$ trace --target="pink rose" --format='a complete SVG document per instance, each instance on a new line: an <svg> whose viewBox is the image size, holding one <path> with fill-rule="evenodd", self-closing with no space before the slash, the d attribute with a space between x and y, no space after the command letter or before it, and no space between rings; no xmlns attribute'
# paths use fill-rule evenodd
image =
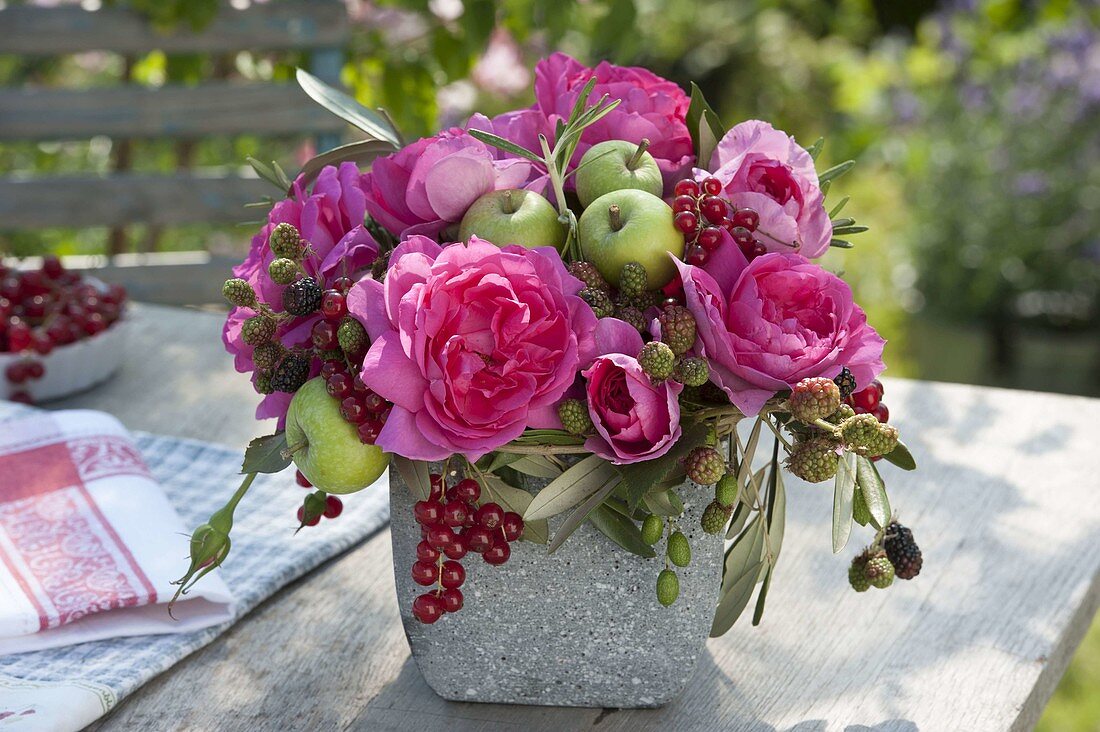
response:
<svg viewBox="0 0 1100 732"><path fill-rule="evenodd" d="M594 144L607 140L618 139L639 143L644 137L651 142L648 150L656 160L664 176L667 192L678 179L690 173L694 160L693 144L685 119L691 101L679 86L642 68L616 66L604 61L594 68L586 67L564 53L556 53L537 63L535 85L536 107L548 120L547 129L552 133L558 120L566 120L585 84L594 76L598 80L588 102L593 103L606 93L610 99L622 100L615 110L584 131L573 162L574 166L586 150Z"/></svg>
<svg viewBox="0 0 1100 732"><path fill-rule="evenodd" d="M363 225L365 202L361 174L353 163L344 163L338 168L327 166L320 173L309 191L297 180L290 197L275 204L268 216L268 222L252 240L250 250L244 262L233 269L233 275L249 281L260 300L281 311L283 286L275 284L267 274L268 266L274 258L268 242L271 231L277 223L291 223L310 244L311 253L303 262L304 269L327 290L338 277L357 277L372 264L379 251L378 245ZM223 329L223 342L228 352L233 355L236 370L243 373L254 372L253 347L245 343L240 335L243 322L257 313L249 308L234 307L230 311ZM286 346L309 344L311 328L321 315L294 318L279 324L276 337ZM281 429L292 395L278 392L263 397L256 411L256 419L278 418ZM312 376L319 370L319 364L315 363Z"/></svg>
<svg viewBox="0 0 1100 732"><path fill-rule="evenodd" d="M585 442L585 448L614 464L625 464L654 459L667 453L681 436L679 397L683 385L671 380L654 385L634 356L641 350L643 343L636 329L621 321L607 318L600 320L596 335L598 350L609 352L596 358L582 374L587 380L588 409L597 433Z"/></svg>
<svg viewBox="0 0 1100 732"><path fill-rule="evenodd" d="M475 139L462 129L454 128L429 138L423 138L388 156L376 160L365 177L366 209L374 219L394 235L422 234L435 237L448 225L459 221L473 202L482 195L495 190L524 187L538 175L530 161L510 156ZM494 128L494 122L476 114L467 126L503 135ZM517 132L505 130L505 134L521 134L529 125L522 125L520 120L510 118L501 125L518 125Z"/></svg>
<svg viewBox="0 0 1100 732"><path fill-rule="evenodd" d="M718 273L733 283L723 288L714 276L699 268L677 262L683 281L686 304L698 322L697 350L710 361L711 379L727 393L734 405L747 415L757 414L768 398L807 377L834 377L847 365L862 389L884 369L882 354L885 342L867 322L864 311L854 303L851 290L844 281L798 254L769 253L754 259L736 275L729 266Z"/></svg>
<svg viewBox="0 0 1100 732"><path fill-rule="evenodd" d="M697 171L697 178L714 177L722 182L727 197L736 207L754 209L761 215L756 238L771 251L790 252L794 244L802 255L811 258L819 257L828 250L832 234L832 226L824 206L824 197L820 189L813 159L793 138L762 121L751 120L739 124L729 130L719 143L711 158L710 167L713 172Z"/></svg>
<svg viewBox="0 0 1100 732"><path fill-rule="evenodd" d="M561 427L554 406L573 382L579 366L593 356L596 319L590 307L577 296L584 283L568 274L558 253L551 248L528 250L515 246L499 248L474 236L469 243L442 247L425 236L412 236L394 248L384 284L371 280L360 280L348 294L349 310L365 324L372 341L361 372L363 382L395 405L376 443L385 450L418 460L438 460L459 452L474 460L519 436L526 427Z"/></svg>

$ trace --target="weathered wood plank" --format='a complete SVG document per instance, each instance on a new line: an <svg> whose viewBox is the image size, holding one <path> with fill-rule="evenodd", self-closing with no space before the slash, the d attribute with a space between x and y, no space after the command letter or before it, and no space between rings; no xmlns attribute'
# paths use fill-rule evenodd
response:
<svg viewBox="0 0 1100 732"><path fill-rule="evenodd" d="M198 86L169 86L154 88L127 86L81 91L28 88L0 90L0 140L39 140L84 139L97 135L133 138L165 137L192 138L221 134L293 135L344 130L345 125L339 118L318 106L295 84L246 84L230 82L208 82Z"/></svg>
<svg viewBox="0 0 1100 732"><path fill-rule="evenodd" d="M189 223L234 223L263 218L263 209L245 209L244 205L278 193L268 182L253 178L227 177L205 177L182 174L160 176L137 174L120 174L101 178L71 177L21 179L0 179L0 229L57 227L114 226L137 222L171 225Z"/></svg>
<svg viewBox="0 0 1100 732"><path fill-rule="evenodd" d="M147 685L92 729L303 729L408 730L445 723L454 730L787 730L1026 730L1036 719L1100 600L1100 502L1096 498L1100 453L1094 448L1099 400L899 380L886 380L887 399L922 469L912 474L884 467L891 495L925 550L925 569L917 580L857 596L845 586L846 565L854 546L837 558L829 550L831 492L790 479L785 553L770 590L767 615L758 629L741 620L726 637L712 640L684 696L659 711L624 711L459 704L441 701L425 685L410 659L396 610L388 531L380 534L265 603L222 638ZM247 379L233 373L217 339L219 317L148 306L137 310L142 330L122 376L100 389L62 403L111 410L131 427L228 442L239 447L264 428L251 421Z"/></svg>
<svg viewBox="0 0 1100 732"><path fill-rule="evenodd" d="M78 6L40 7L16 5L0 10L0 53L35 56L64 54L95 50L107 50L123 54L141 54L156 50L172 53L191 52L234 53L242 49L267 50L307 49L343 45L348 37L347 11L342 3L325 0L281 0L262 4L254 3L244 12L226 6L208 27L197 33L189 30L186 26L168 31L157 31L141 14L121 8L105 8L89 13Z"/></svg>

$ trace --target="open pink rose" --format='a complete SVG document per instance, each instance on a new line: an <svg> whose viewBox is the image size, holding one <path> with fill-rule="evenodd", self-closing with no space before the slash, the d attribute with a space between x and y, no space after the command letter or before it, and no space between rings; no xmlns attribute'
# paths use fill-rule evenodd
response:
<svg viewBox="0 0 1100 732"><path fill-rule="evenodd" d="M597 349L606 353L597 357L582 374L587 380L587 396L589 412L597 433L585 442L586 449L616 464L625 464L654 459L667 453L681 436L678 396L684 387L675 381L667 381L654 385L635 358L643 344L637 330L622 321L608 318L600 320L596 335Z"/></svg>
<svg viewBox="0 0 1100 732"><path fill-rule="evenodd" d="M259 299L280 311L284 286L275 284L268 275L268 267L275 258L268 243L271 230L279 223L291 223L310 244L310 253L303 262L303 268L327 290L338 277L358 278L373 263L379 252L378 244L364 227L365 197L362 187L363 177L354 163L343 163L339 167L325 166L310 189L296 180L290 197L275 204L268 216L268 223L254 236L246 259L233 269L233 274L251 284ZM256 314L251 308L234 307L230 311L223 329L223 342L227 351L234 356L234 366L239 373L253 372L253 382L256 376L252 355L253 347L243 342L241 331L244 321ZM291 318L278 326L276 338L288 347L308 344L313 324L321 317L319 313L311 316ZM263 397L256 411L256 419L277 418L281 429L292 395L277 392ZM319 363L315 363L312 376L319 371Z"/></svg>
<svg viewBox="0 0 1100 732"><path fill-rule="evenodd" d="M384 284L371 280L360 280L348 294L349 311L364 323L372 340L361 374L366 385L395 404L376 443L385 450L418 460L438 460L459 452L474 460L519 436L526 427L561 427L554 406L573 382L578 367L593 356L596 319L590 307L577 295L584 283L568 274L558 253L551 248L529 250L516 246L500 248L473 236L468 244L442 246L423 236L411 236L394 249Z"/></svg>
<svg viewBox="0 0 1100 732"><path fill-rule="evenodd" d="M771 253L758 257L742 269L730 287L722 287L711 274L699 268L676 261L683 281L686 304L696 319L698 331L696 349L710 361L711 379L729 395L731 402L747 415L757 414L768 398L808 377L835 377L845 365L852 371L859 389L864 387L884 369L882 354L885 342L867 322L864 311L854 303L851 290L843 280L800 255Z"/></svg>
<svg viewBox="0 0 1100 732"><path fill-rule="evenodd" d="M530 161L508 155L475 139L462 129L455 128L431 137L418 140L390 155L376 160L365 177L366 207L371 216L395 236L422 234L435 237L448 225L459 221L473 202L482 195L495 190L524 187L538 175ZM476 114L467 126L503 136L527 134L530 122L525 123L523 117L511 117L501 121L502 131L494 130L494 122Z"/></svg>
<svg viewBox="0 0 1100 732"><path fill-rule="evenodd" d="M711 172L697 171L697 178L714 177L722 182L726 196L735 206L755 209L761 215L756 237L771 251L789 252L794 248L805 257L820 257L828 249L832 233L832 227L826 211L813 159L793 138L762 121L750 120L739 124L729 130L716 147L710 162Z"/></svg>
<svg viewBox="0 0 1100 732"><path fill-rule="evenodd" d="M564 53L556 53L537 63L535 87L536 107L548 120L548 129L552 132L558 120L566 120L585 84L594 76L597 82L589 100L592 104L606 93L610 99L621 100L619 105L605 117L585 130L572 165L576 164L587 149L598 142L615 139L639 142L644 138L650 141L649 151L656 160L663 174L667 192L676 181L689 173L694 161L693 143L685 120L690 100L679 86L643 68L616 66L605 61L593 68L588 68Z"/></svg>

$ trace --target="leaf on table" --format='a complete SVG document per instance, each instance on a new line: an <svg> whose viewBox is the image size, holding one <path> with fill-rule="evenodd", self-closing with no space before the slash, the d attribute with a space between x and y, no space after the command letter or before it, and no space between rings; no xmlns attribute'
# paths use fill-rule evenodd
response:
<svg viewBox="0 0 1100 732"><path fill-rule="evenodd" d="M598 530L622 548L634 554L647 558L651 558L657 556L654 548L648 545L642 540L639 527L630 519L604 505L597 507L588 518L594 526Z"/></svg>
<svg viewBox="0 0 1100 732"><path fill-rule="evenodd" d="M854 495L856 480L854 453L845 452L838 461L838 467L834 485L834 495L832 525L832 545L834 553L839 553L847 543L851 532Z"/></svg>
<svg viewBox="0 0 1100 732"><path fill-rule="evenodd" d="M394 453L391 458L392 464L417 500L427 500L430 495L430 472L429 463L422 461L414 461Z"/></svg>
<svg viewBox="0 0 1100 732"><path fill-rule="evenodd" d="M611 475L607 478L605 483L600 486L582 503L569 515L555 533L553 539L548 548L548 553L552 553L563 544L566 539L574 532L613 491L621 479L617 472L611 470ZM633 510L627 505L628 510Z"/></svg>
<svg viewBox="0 0 1100 732"><path fill-rule="evenodd" d="M860 499L864 501L876 528L881 528L890 522L891 508L884 484L873 462L864 456L858 456L856 462L857 481L859 488Z"/></svg>
<svg viewBox="0 0 1100 732"><path fill-rule="evenodd" d="M532 495L524 490L511 486L495 475L483 474L481 483L484 496L489 500L497 503L507 511L512 511L522 516L532 501ZM546 520L536 520L530 521L524 519L524 528L521 539L540 544L546 544L549 538L549 530Z"/></svg>
<svg viewBox="0 0 1100 732"><path fill-rule="evenodd" d="M290 456L284 456L284 451L288 449L285 432L279 431L273 434L253 439L246 449L241 470L241 474L256 473L279 473L293 462Z"/></svg>
<svg viewBox="0 0 1100 732"><path fill-rule="evenodd" d="M382 115L362 105L349 95L327 84L308 72L299 68L296 72L296 79L303 90L316 102L329 111L362 131L375 140L385 141L391 144L395 149L401 146L401 138L387 116Z"/></svg>
<svg viewBox="0 0 1100 732"><path fill-rule="evenodd" d="M884 456L884 459L901 468L908 471L916 469L917 465L914 458L906 445L900 440L894 450Z"/></svg>
<svg viewBox="0 0 1100 732"><path fill-rule="evenodd" d="M553 516L583 501L606 484L609 479L618 475L612 464L595 455L590 455L568 469L552 481L535 496L524 515L525 520L536 520Z"/></svg>

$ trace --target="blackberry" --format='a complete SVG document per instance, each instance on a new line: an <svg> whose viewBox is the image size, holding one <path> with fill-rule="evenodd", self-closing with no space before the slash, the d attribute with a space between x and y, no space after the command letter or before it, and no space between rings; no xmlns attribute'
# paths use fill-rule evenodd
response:
<svg viewBox="0 0 1100 732"><path fill-rule="evenodd" d="M274 335L276 330L276 321L268 315L254 315L243 322L241 332L242 338L246 344L257 346L263 343L270 341Z"/></svg>
<svg viewBox="0 0 1100 732"><path fill-rule="evenodd" d="M870 588L871 584L864 571L866 565L867 559L863 553L853 558L848 570L848 579L851 586L856 592L865 592Z"/></svg>
<svg viewBox="0 0 1100 732"><path fill-rule="evenodd" d="M578 294L592 309L598 318L609 317L614 313L614 306L609 294L606 290L590 287L584 287Z"/></svg>
<svg viewBox="0 0 1100 732"><path fill-rule="evenodd" d="M277 257L297 260L301 258L304 252L304 248L299 231L293 225L284 222L275 226L269 237L269 244L272 251Z"/></svg>
<svg viewBox="0 0 1100 732"><path fill-rule="evenodd" d="M641 296L648 288L648 280L647 273L643 265L637 262L629 262L622 267L619 282L620 295L625 298L633 300Z"/></svg>
<svg viewBox="0 0 1100 732"><path fill-rule="evenodd" d="M618 306L613 316L628 323L640 332L645 332L648 325L647 321L641 310L633 306Z"/></svg>
<svg viewBox="0 0 1100 732"><path fill-rule="evenodd" d="M290 314L298 316L305 316L316 312L320 306L323 294L322 288L314 278L306 276L300 279L285 288L282 297L283 309Z"/></svg>
<svg viewBox="0 0 1100 732"><path fill-rule="evenodd" d="M277 258L270 263L268 267L268 273L273 282L280 285L288 285L295 281L299 273L298 265L292 260L288 258Z"/></svg>
<svg viewBox="0 0 1100 732"><path fill-rule="evenodd" d="M895 574L895 568L885 554L880 551L868 558L863 570L864 575L872 586L880 589L884 589L890 586L893 582Z"/></svg>
<svg viewBox="0 0 1100 732"><path fill-rule="evenodd" d="M687 538L681 531L674 531L668 538L666 549L666 553L668 558L671 563L679 567L685 567L690 563L691 557L691 552L689 543Z"/></svg>
<svg viewBox="0 0 1100 732"><path fill-rule="evenodd" d="M733 506L724 507L717 499L708 504L703 513L701 519L701 526L704 532L708 534L718 534L723 530L731 516L733 511Z"/></svg>
<svg viewBox="0 0 1100 732"><path fill-rule="evenodd" d="M717 450L711 447L697 447L690 452L684 461L687 474L692 481L701 485L709 485L717 483L726 472L726 464Z"/></svg>
<svg viewBox="0 0 1100 732"><path fill-rule="evenodd" d="M342 350L350 356L354 357L365 353L369 347L369 340L364 327L358 320L350 316L344 318L337 330L337 340Z"/></svg>
<svg viewBox="0 0 1100 732"><path fill-rule="evenodd" d="M843 367L839 375L833 380L840 392L842 398L848 398L851 394L855 392L857 386L854 376L847 367Z"/></svg>
<svg viewBox="0 0 1100 732"><path fill-rule="evenodd" d="M257 303L256 295L251 285L241 278L233 278L226 281L223 286L223 296L232 304L239 307L254 307Z"/></svg>
<svg viewBox="0 0 1100 732"><path fill-rule="evenodd" d="M558 405L557 412L564 429L572 434L579 435L589 434L593 431L594 427L585 403L578 399L568 399Z"/></svg>
<svg viewBox="0 0 1100 732"><path fill-rule="evenodd" d="M267 373L258 372L253 382L253 385L257 393L264 395L272 394L274 391L271 381L271 375Z"/></svg>
<svg viewBox="0 0 1100 732"><path fill-rule="evenodd" d="M290 353L276 366L271 376L270 383L273 390L288 393L294 393L308 380L310 369L310 360L307 356L296 353Z"/></svg>
<svg viewBox="0 0 1100 732"><path fill-rule="evenodd" d="M611 288L609 285L592 263L584 261L576 261L566 265L570 274L585 283L586 287L596 289L607 291Z"/></svg>
<svg viewBox="0 0 1100 732"><path fill-rule="evenodd" d="M911 580L920 573L923 561L921 550L914 540L911 530L894 521L886 527L884 534L884 547L888 558L895 569L897 577L904 580Z"/></svg>
<svg viewBox="0 0 1100 732"><path fill-rule="evenodd" d="M685 306L674 305L665 308L659 316L661 331L661 338L672 350L677 355L681 355L691 349L696 339L696 321L690 311Z"/></svg>
<svg viewBox="0 0 1100 732"><path fill-rule="evenodd" d="M701 386L707 382L709 378L709 367L706 361L697 357L688 357L680 360L676 366L674 372L674 378L678 381L689 387L696 387Z"/></svg>
<svg viewBox="0 0 1100 732"><path fill-rule="evenodd" d="M898 445L898 433L897 429L887 424L881 423L874 415L865 413L855 415L843 421L839 426L841 439L848 450L867 457L875 457L888 454Z"/></svg>
<svg viewBox="0 0 1100 732"><path fill-rule="evenodd" d="M825 421L829 422L835 425L839 424L845 420L855 415L854 409L849 405L842 403L838 409L832 414L825 418Z"/></svg>
<svg viewBox="0 0 1100 732"><path fill-rule="evenodd" d="M791 414L797 420L809 425L818 419L822 419L837 411L841 404L841 397L839 389L833 381L824 377L802 379L794 386L789 401Z"/></svg>
<svg viewBox="0 0 1100 732"><path fill-rule="evenodd" d="M638 357L638 361L645 373L653 379L659 381L664 381L672 375L675 364L675 355L667 344L655 340L644 344Z"/></svg>
<svg viewBox="0 0 1100 732"><path fill-rule="evenodd" d="M272 369L284 354L285 350L281 343L274 341L267 341L255 347L252 355L254 364L260 369L267 370Z"/></svg>
<svg viewBox="0 0 1100 732"><path fill-rule="evenodd" d="M679 592L679 583L678 578L674 571L670 569L664 569L659 573L656 588L656 592L657 598L661 605L667 607L672 605L677 599Z"/></svg>
<svg viewBox="0 0 1100 732"><path fill-rule="evenodd" d="M826 437L814 437L802 441L796 444L787 461L787 466L791 473L808 482L815 483L826 481L836 474L839 459L836 450L836 444Z"/></svg>

